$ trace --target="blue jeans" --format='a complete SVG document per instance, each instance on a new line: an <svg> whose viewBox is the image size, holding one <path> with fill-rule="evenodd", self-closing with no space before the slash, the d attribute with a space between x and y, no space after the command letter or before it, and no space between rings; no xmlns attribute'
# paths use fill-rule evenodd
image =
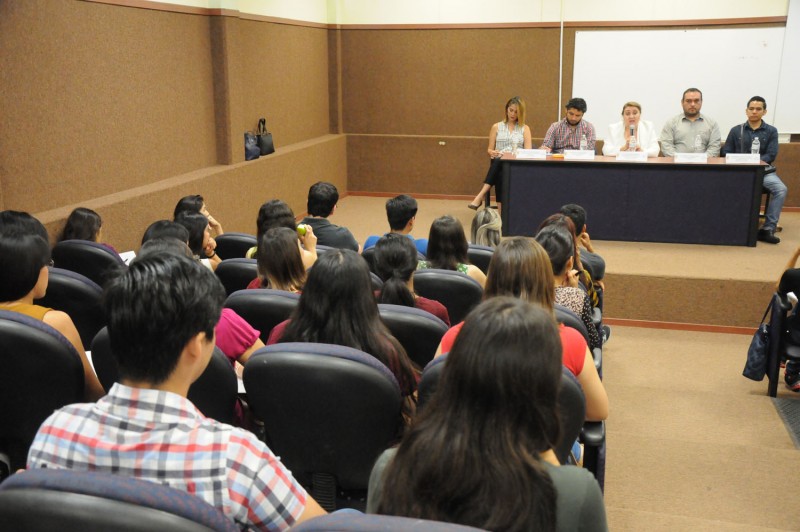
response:
<svg viewBox="0 0 800 532"><path fill-rule="evenodd" d="M765 214L765 221L761 229L775 231L778 221L787 192L787 188L775 172L764 176L763 183L763 187L769 191L771 195L768 207Z"/></svg>

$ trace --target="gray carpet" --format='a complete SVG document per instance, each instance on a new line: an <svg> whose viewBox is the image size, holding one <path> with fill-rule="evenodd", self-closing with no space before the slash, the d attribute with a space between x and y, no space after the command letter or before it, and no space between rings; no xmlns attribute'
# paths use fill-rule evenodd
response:
<svg viewBox="0 0 800 532"><path fill-rule="evenodd" d="M777 411L784 423L788 432L797 448L800 448L800 397L798 398L777 398L773 399Z"/></svg>

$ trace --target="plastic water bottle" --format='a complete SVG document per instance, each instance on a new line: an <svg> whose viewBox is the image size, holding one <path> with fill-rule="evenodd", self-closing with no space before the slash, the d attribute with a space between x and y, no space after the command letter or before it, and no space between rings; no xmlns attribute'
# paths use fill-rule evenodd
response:
<svg viewBox="0 0 800 532"><path fill-rule="evenodd" d="M628 151L636 151L637 143L637 141L635 135L635 128L633 124L632 123L629 127L629 136Z"/></svg>
<svg viewBox="0 0 800 532"><path fill-rule="evenodd" d="M513 141L512 139L512 149L511 153L516 157L518 153L518 142L515 138Z"/></svg>
<svg viewBox="0 0 800 532"><path fill-rule="evenodd" d="M698 153L703 151L703 144L701 136L699 134L695 136L694 147L695 152L699 152Z"/></svg>
<svg viewBox="0 0 800 532"><path fill-rule="evenodd" d="M758 137L754 135L751 145L751 154L759 154L760 152L760 141Z"/></svg>
<svg viewBox="0 0 800 532"><path fill-rule="evenodd" d="M585 134L582 134L580 142L580 150L587 150L588 146L588 142L587 138Z"/></svg>

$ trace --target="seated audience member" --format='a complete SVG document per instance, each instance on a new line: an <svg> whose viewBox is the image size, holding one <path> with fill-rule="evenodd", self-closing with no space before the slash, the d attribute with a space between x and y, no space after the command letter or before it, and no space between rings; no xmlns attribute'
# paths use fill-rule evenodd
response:
<svg viewBox="0 0 800 532"><path fill-rule="evenodd" d="M205 216L208 220L209 225L214 236L218 236L224 233L222 226L209 212L202 196L200 195L190 195L180 199L176 205L173 215L173 219L177 218L181 212L190 212L199 213Z"/></svg>
<svg viewBox="0 0 800 532"><path fill-rule="evenodd" d="M587 215L585 209L579 205L575 204L566 204L560 208L560 213L568 217L573 223L575 230L575 235L576 243L585 249L579 253L582 264L586 265L595 283L600 283L604 277L605 269L605 261L601 256L595 253L586 225Z"/></svg>
<svg viewBox="0 0 800 532"><path fill-rule="evenodd" d="M417 250L424 255L427 253L428 239L416 239L410 234L414 227L418 206L417 201L412 197L408 195L399 195L386 201L386 207L387 217L389 224L390 232L405 235L413 242ZM374 235L367 238L363 247L367 249L374 246L380 237Z"/></svg>
<svg viewBox="0 0 800 532"><path fill-rule="evenodd" d="M358 349L373 356L390 369L397 379L403 396L408 399L405 403L405 414L409 415L413 412L414 396L419 373L401 345L391 334L380 319L377 305L372 289L368 265L360 255L350 250L332 250L322 255L309 273L297 308L292 314L291 318L277 325L270 334L267 343L269 345L281 342L309 342L335 344Z"/></svg>
<svg viewBox="0 0 800 532"><path fill-rule="evenodd" d="M641 104L632 101L624 104L622 112L622 121L609 125L608 132L603 145L603 155L614 156L623 151L633 151L646 152L648 157L657 157L660 151L659 138L659 133L651 121L641 120ZM635 141L631 147L631 136Z"/></svg>
<svg viewBox="0 0 800 532"><path fill-rule="evenodd" d="M204 371L213 352L215 327L226 294L213 273L187 257L163 252L135 260L124 274L110 282L105 291L105 308L111 345L122 379L98 403L70 405L57 411L42 424L28 455L28 468L60 468L109 472L139 478L190 492L224 512L236 525L264 530L284 530L299 522L325 513L262 442L250 432L204 417L186 397L190 386Z"/></svg>
<svg viewBox="0 0 800 532"><path fill-rule="evenodd" d="M484 296L484 300L502 296L514 297L540 306L552 312L555 296L552 268L548 254L535 240L525 237L511 237L501 242L495 251L490 264ZM577 378L583 389L586 400L586 420L597 421L606 419L608 415L608 397L595 367L592 355L581 333L571 328L560 325L559 330L562 347L562 364ZM442 339L436 356L450 352L464 322L449 329Z"/></svg>
<svg viewBox="0 0 800 532"><path fill-rule="evenodd" d="M61 237L58 241L71 240L85 240L98 243L117 254L119 253L110 245L100 242L102 233L102 220L98 213L90 209L79 207L72 211L66 221Z"/></svg>
<svg viewBox="0 0 800 532"><path fill-rule="evenodd" d="M265 345L260 339L260 331L255 329L232 309L223 308L218 322L215 328L215 344L230 361L236 369L236 361L243 366L254 352ZM165 254L175 254L193 258L193 255L186 242L167 236L147 240L142 246L137 260L150 255ZM241 409L237 406L237 412L241 415Z"/></svg>
<svg viewBox="0 0 800 532"><path fill-rule="evenodd" d="M577 277L581 287L584 289L589 296L590 303L592 307L597 307L602 309L602 303L600 299L600 295L590 272L584 267L581 258L581 251L577 244L577 239L572 239L575 243L573 257L573 266L577 273ZM575 226L571 218L561 213L557 213L546 218L538 227L537 232L548 226L555 226L562 227L570 234L576 234Z"/></svg>
<svg viewBox="0 0 800 532"><path fill-rule="evenodd" d="M142 245L151 240L163 238L174 238L188 245L189 237L189 232L184 226L175 222L167 220L160 220L151 223L145 231L142 238Z"/></svg>
<svg viewBox="0 0 800 532"><path fill-rule="evenodd" d="M379 239L375 245L374 265L376 273L384 283L378 297L378 303L384 303L414 307L428 312L436 316L450 326L449 314L446 308L440 302L419 296L414 292L413 283L413 275L418 265L417 254L417 249L407 237L396 233L390 233Z"/></svg>
<svg viewBox="0 0 800 532"><path fill-rule="evenodd" d="M308 216L301 221L312 227L320 245L341 249L348 249L361 253L361 248L351 232L346 228L332 224L327 218L336 211L339 198L338 190L333 184L325 182L317 182L310 187L308 195L307 206Z"/></svg>
<svg viewBox="0 0 800 532"><path fill-rule="evenodd" d="M248 285L247 289L264 288L287 291L297 293L301 292L306 278L306 270L303 264L296 230L283 227L274 227L265 232L260 239L257 252L258 276ZM313 236L311 231L306 237Z"/></svg>
<svg viewBox="0 0 800 532"><path fill-rule="evenodd" d="M471 241L473 244L486 246L494 248L499 244L502 237L502 221L498 212L494 209L484 209L477 212L472 220L471 229Z"/></svg>
<svg viewBox="0 0 800 532"><path fill-rule="evenodd" d="M777 290L780 295L785 296L792 292L796 297L800 298L800 268L797 267L797 262L800 257L800 247L798 247L787 264L784 273L783 273L777 286ZM794 392L800 392L800 361L789 358L786 362L784 379L787 387ZM800 310L800 305L796 304L787 319L788 339L791 344L800 345L800 317L797 315Z"/></svg>
<svg viewBox="0 0 800 532"><path fill-rule="evenodd" d="M551 450L561 437L557 402L561 374L560 345L557 325L549 311L515 298L503 297L482 302L468 317L444 367L436 393L397 447L384 452L377 460L370 479L367 512L457 523L486 530L521 531L607 531L602 491L590 472L574 466L560 466Z"/></svg>
<svg viewBox="0 0 800 532"><path fill-rule="evenodd" d="M479 268L469 263L468 256L468 245L463 227L460 221L448 215L435 219L430 228L427 260L419 262L418 269L443 269L457 271L468 275L474 279L483 287L486 282L486 276Z"/></svg>
<svg viewBox="0 0 800 532"><path fill-rule="evenodd" d="M759 96L754 96L749 100L746 112L747 122L733 127L730 131L721 152L722 157L729 153L751 153L755 139L759 140L758 151L761 160L768 164L763 180L763 187L770 192L770 198L765 217L765 222L756 234L759 241L776 244L781 241L775 234L778 222L787 192L787 187L775 172L773 164L778 154L778 130L762 120L767 112L765 99Z"/></svg>
<svg viewBox="0 0 800 532"><path fill-rule="evenodd" d="M553 153L562 153L566 149L575 150L580 149L581 142L584 136L587 142L586 150L595 150L596 136L594 125L582 118L587 111L586 101L582 98L571 98L566 105L566 114L564 119L551 125L546 133L540 148Z"/></svg>
<svg viewBox="0 0 800 532"><path fill-rule="evenodd" d="M536 236L536 240L545 250L550 258L554 275L555 297L555 303L563 306L570 310L580 317L587 329L589 336L589 347L593 349L602 347L602 341L592 320L592 308L587 294L579 286L579 282L577 278L577 270L573 269L574 263L574 243L572 235L565 227L549 226L541 230Z"/></svg>
<svg viewBox="0 0 800 532"><path fill-rule="evenodd" d="M290 206L281 200L273 199L261 205L257 218L257 242L260 242L264 234L270 229L277 227L285 227L296 231L298 227L295 216ZM301 223L304 235L297 234L298 244L300 248L304 269L309 269L317 259L317 252L316 248L317 240L312 227ZM256 258L258 245L247 251L246 258Z"/></svg>
<svg viewBox="0 0 800 532"><path fill-rule="evenodd" d="M51 262L51 253L46 231L39 221L28 214L14 211L4 211L0 225L0 269L3 273L0 279L0 310L16 312L41 321L58 331L74 346L82 362L84 377L84 396L87 400L92 401L102 397L105 393L90 364L78 332L70 316L63 312L34 304L34 300L45 296L49 279L49 271L48 266Z"/></svg>
<svg viewBox="0 0 800 532"><path fill-rule="evenodd" d="M215 252L216 244L215 240L211 237L209 224L207 219L203 214L188 212L181 212L176 219L175 222L185 227L189 234L188 245L197 260L213 271L222 260Z"/></svg>

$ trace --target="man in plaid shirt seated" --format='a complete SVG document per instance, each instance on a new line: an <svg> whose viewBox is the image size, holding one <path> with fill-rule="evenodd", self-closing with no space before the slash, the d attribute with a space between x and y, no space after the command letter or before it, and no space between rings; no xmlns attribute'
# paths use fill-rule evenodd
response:
<svg viewBox="0 0 800 532"><path fill-rule="evenodd" d="M587 105L585 100L581 98L571 98L566 105L566 114L563 120L551 124L540 148L553 153L563 153L564 149L579 150L582 136L586 135L587 145L586 149L595 150L596 136L594 126L589 122L582 119L587 110Z"/></svg>
<svg viewBox="0 0 800 532"><path fill-rule="evenodd" d="M112 349L117 359L121 381L96 403L70 405L55 412L41 425L28 455L28 468L48 467L110 472L155 482L193 493L213 505L241 527L283 531L298 522L325 513L268 448L251 433L204 417L186 397L191 384L204 372L214 349L214 331L226 293L212 272L188 257L164 253L147 255L133 262L127 271L107 284L104 303Z"/></svg>

